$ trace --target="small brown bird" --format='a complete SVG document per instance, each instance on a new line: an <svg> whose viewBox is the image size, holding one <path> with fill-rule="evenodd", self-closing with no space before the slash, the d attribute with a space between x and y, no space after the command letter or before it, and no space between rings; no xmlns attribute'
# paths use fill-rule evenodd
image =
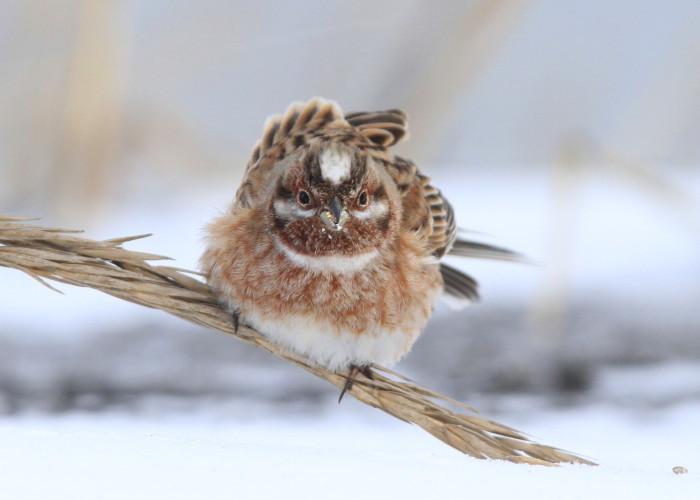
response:
<svg viewBox="0 0 700 500"><path fill-rule="evenodd" d="M262 138L255 146L242 183L231 208L208 226L205 252L199 264L238 326L239 318L278 345L291 350L332 371L350 370L341 396L350 389L359 372L371 379L372 364L391 365L406 355L426 324L437 297L443 291L467 303L477 298L476 281L439 261L446 254L510 259L517 254L495 247L458 239L452 207L409 160L394 155L388 148L407 136L406 114L398 110L343 114L337 104L317 97L306 103L293 103L284 114L267 119Z"/></svg>

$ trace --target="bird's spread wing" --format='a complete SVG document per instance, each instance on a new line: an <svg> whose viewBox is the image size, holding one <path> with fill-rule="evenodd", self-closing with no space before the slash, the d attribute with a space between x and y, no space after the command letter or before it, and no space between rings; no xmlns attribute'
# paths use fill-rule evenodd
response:
<svg viewBox="0 0 700 500"><path fill-rule="evenodd" d="M455 243L463 241L457 239L457 230L452 207L439 190L430 184L430 179L420 173L412 162L397 157L388 170L392 171L398 187L403 196L403 224L406 229L417 231L425 237L427 254L440 259L453 250ZM441 262L440 269L444 284L445 293L457 299L458 303L467 304L478 299L478 283L468 275Z"/></svg>

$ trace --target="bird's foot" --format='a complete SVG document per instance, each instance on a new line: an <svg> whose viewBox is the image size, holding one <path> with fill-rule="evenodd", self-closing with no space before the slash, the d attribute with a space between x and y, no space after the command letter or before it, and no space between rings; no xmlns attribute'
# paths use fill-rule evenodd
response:
<svg viewBox="0 0 700 500"><path fill-rule="evenodd" d="M361 366L353 365L350 366L346 383L342 390L337 403L340 403L345 393L351 389L358 374L362 374L363 375L370 380L374 380L374 375L371 369L371 364Z"/></svg>
<svg viewBox="0 0 700 500"><path fill-rule="evenodd" d="M238 311L234 311L232 312L231 313L232 321L234 329L234 332L237 333L240 325L239 318L240 320L240 315Z"/></svg>

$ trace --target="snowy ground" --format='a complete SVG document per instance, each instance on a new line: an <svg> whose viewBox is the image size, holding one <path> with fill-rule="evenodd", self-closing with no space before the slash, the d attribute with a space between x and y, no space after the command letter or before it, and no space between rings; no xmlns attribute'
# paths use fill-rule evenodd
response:
<svg viewBox="0 0 700 500"><path fill-rule="evenodd" d="M543 441L590 455L601 464L597 467L567 465L559 468L518 465L497 461L480 461L463 456L414 427L390 420L372 410L362 411L344 403L330 416L246 418L241 416L217 417L200 414L136 417L123 414L72 414L55 417L39 415L0 419L0 494L4 499L68 498L337 498L341 499L374 498L576 498L697 499L700 492L697 422L700 418L700 402L647 412L629 412L606 407L538 412L527 416L502 416ZM677 475L671 470L678 465L689 469L687 474Z"/></svg>

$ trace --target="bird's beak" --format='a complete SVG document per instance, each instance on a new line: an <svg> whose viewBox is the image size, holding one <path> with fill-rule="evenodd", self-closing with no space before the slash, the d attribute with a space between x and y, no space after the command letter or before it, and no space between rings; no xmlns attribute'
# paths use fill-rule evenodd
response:
<svg viewBox="0 0 700 500"><path fill-rule="evenodd" d="M330 229L340 230L349 217L348 213L344 208L341 201L338 197L333 197L328 207L325 208L320 214L321 219Z"/></svg>

